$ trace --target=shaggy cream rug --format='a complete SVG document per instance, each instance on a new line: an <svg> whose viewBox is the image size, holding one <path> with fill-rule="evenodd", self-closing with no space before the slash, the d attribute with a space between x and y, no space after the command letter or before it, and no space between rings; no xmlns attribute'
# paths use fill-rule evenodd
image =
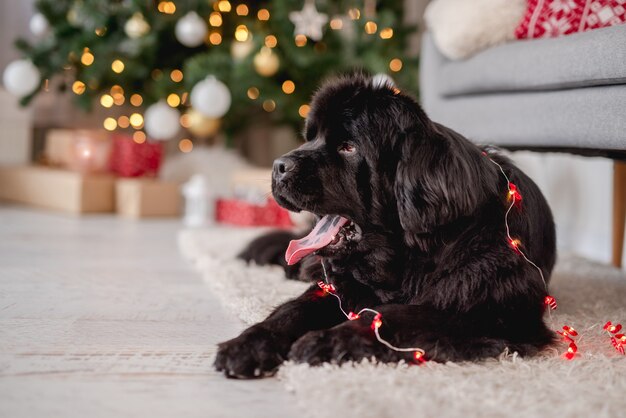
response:
<svg viewBox="0 0 626 418"><path fill-rule="evenodd" d="M321 367L285 363L277 375L287 390L293 392L305 415L313 417L401 417L413 416L436 417L493 417L497 416L544 417L620 417L626 414L626 357L621 355L612 347L602 326L607 321L626 323L626 274L610 267L593 263L571 256L561 256L551 283L552 294L558 299L558 308L549 320L556 330L567 324L578 330L578 356L570 362L559 356L567 347L563 344L534 358L522 359L514 353L503 353L499 359L476 363L438 364L431 362L422 366L398 365L380 365L373 362L336 366L328 364ZM244 244L264 230L217 227L209 229L180 231L179 240L180 250L198 269L209 287L227 307L247 325L262 319L279 303L296 295L306 288L306 284L284 279L281 268L274 267L248 266L233 257Z"/></svg>

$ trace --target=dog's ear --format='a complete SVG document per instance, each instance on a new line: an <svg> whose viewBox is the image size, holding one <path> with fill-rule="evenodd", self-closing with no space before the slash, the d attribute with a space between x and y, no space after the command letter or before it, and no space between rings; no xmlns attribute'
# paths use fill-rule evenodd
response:
<svg viewBox="0 0 626 418"><path fill-rule="evenodd" d="M413 130L405 133L398 142L399 159L394 186L398 212L401 225L404 230L405 240L409 245L416 245L420 235L432 233L440 226L448 224L462 217L471 215L485 199L488 193L497 189L497 176L477 148L459 135L442 127L434 127L428 132Z"/></svg>

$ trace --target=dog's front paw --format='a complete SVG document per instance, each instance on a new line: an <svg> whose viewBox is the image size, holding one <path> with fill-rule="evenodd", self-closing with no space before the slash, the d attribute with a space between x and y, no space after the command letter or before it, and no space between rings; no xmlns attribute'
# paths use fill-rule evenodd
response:
<svg viewBox="0 0 626 418"><path fill-rule="evenodd" d="M257 378L274 374L279 366L284 361L289 348L289 341L284 337L257 326L244 331L240 336L219 344L214 366L218 371L222 371L227 377L236 378Z"/></svg>
<svg viewBox="0 0 626 418"><path fill-rule="evenodd" d="M332 329L309 332L299 339L293 344L289 353L289 359L301 363L308 363L312 365L318 365L325 362L334 362L340 364L346 361L358 361L364 358L377 357L383 353L383 347L379 346L371 330L353 326L349 323L345 323Z"/></svg>

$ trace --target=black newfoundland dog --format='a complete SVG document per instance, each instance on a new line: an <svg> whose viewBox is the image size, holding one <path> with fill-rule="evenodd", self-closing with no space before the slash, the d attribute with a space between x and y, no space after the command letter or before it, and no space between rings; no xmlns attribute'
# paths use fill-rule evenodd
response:
<svg viewBox="0 0 626 418"><path fill-rule="evenodd" d="M288 275L315 283L325 278L335 286L345 312L371 307L380 312L385 323L379 330L381 337L396 347L421 347L429 360L444 361L472 360L499 355L506 349L530 356L553 341L553 334L543 322L546 287L537 269L510 245L505 226L505 213L509 208L507 180L494 161L498 163L524 198L512 207L508 218L511 235L520 240L519 249L539 267L547 281L555 262L555 231L551 212L537 185L507 159L493 151L486 152L457 133L430 120L414 100L387 83L381 83L363 75L352 75L328 82L314 95L305 128L306 144L274 161L272 188L277 203L292 211L309 211L316 215L318 223L306 238L281 231L257 239L241 254L244 259L284 265ZM373 314L365 312L357 320L347 320L334 297L313 284L303 295L278 307L266 320L245 330L240 336L220 344L214 367L231 377L248 378L272 374L285 359L313 364L373 358L383 362L414 361L413 353L394 351L378 341L372 327Z"/></svg>

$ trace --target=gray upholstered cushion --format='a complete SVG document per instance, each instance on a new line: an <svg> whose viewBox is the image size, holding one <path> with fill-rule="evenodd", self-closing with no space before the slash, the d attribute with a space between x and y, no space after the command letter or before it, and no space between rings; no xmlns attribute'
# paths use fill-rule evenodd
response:
<svg viewBox="0 0 626 418"><path fill-rule="evenodd" d="M439 86L453 81L444 76L449 75L441 69L448 63L437 50L430 37L426 35L422 47L420 77L420 97L425 110L432 119L457 131L478 143L489 143L504 146L577 148L615 150L626 150L626 84L616 84L601 86L540 91L533 89L511 93L491 93L459 95L450 98L442 95ZM487 76L482 67L466 67L467 79L473 78L477 84L490 84L492 75ZM542 79L558 76L545 70ZM492 65L506 65L499 63L495 54L492 58ZM613 45L616 56L623 52L617 52L621 44ZM606 63L596 60L597 67L601 67ZM511 59L505 54L501 60ZM583 35L593 35L592 31Z"/></svg>
<svg viewBox="0 0 626 418"><path fill-rule="evenodd" d="M626 24L555 38L517 41L485 50L464 61L451 61L442 57L441 75L438 86L440 93L445 96L502 92L572 88L601 85L626 83Z"/></svg>

